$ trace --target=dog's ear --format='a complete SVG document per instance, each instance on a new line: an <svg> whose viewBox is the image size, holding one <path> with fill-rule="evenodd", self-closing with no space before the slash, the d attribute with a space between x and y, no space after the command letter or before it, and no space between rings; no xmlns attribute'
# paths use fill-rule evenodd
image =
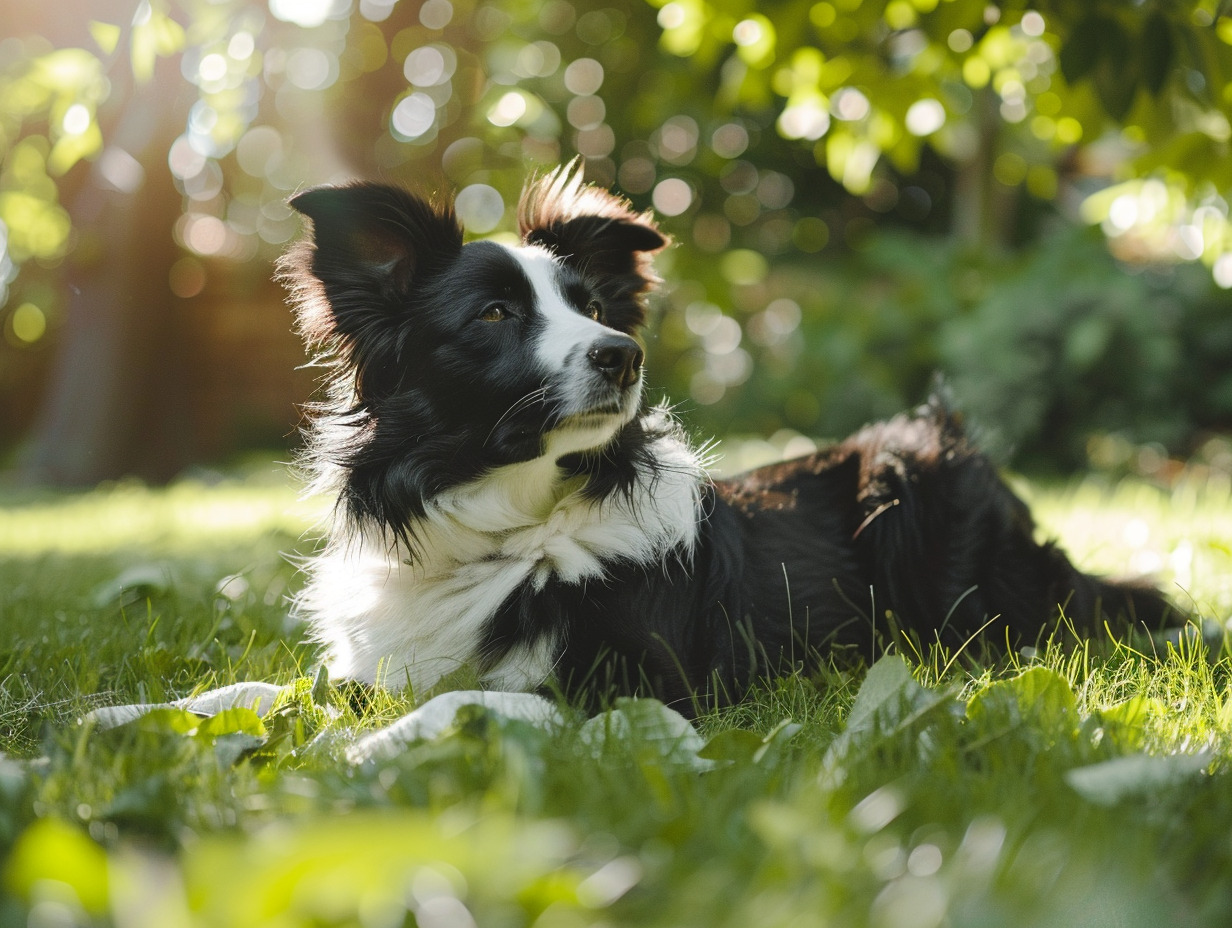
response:
<svg viewBox="0 0 1232 928"><path fill-rule="evenodd" d="M416 282L444 267L459 254L464 234L451 208L435 206L398 188L380 184L358 183L344 186L314 188L292 197L290 205L313 221L311 236L291 249L280 263L280 277L293 293L302 334L310 344L336 343L335 347L353 350L358 339L381 331L396 323Z"/></svg>
<svg viewBox="0 0 1232 928"><path fill-rule="evenodd" d="M546 247L576 269L599 290L604 302L607 325L629 333L644 323L645 311L641 296L661 283L653 268L652 256L669 244L669 239L657 229L650 213L636 213L627 201L599 187L583 184L580 162L576 161L554 171L526 188L519 207L519 227L525 243Z"/></svg>

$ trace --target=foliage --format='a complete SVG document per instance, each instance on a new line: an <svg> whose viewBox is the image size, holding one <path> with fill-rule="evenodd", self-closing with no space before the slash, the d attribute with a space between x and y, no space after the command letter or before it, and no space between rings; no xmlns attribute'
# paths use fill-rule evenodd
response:
<svg viewBox="0 0 1232 928"><path fill-rule="evenodd" d="M1155 268L1130 277L1112 263L1098 241L1062 227L1026 254L1006 262L986 262L978 271L984 288L967 311L945 321L938 334L942 369L949 374L955 392L982 436L1024 465L1046 468L1112 463L1098 454L1110 435L1190 455L1197 449L1195 438L1232 424L1232 382L1225 361L1232 349L1232 302L1192 268Z"/></svg>
<svg viewBox="0 0 1232 928"><path fill-rule="evenodd" d="M1125 151L1123 169L1162 177L1193 199L1229 186L1222 146L1227 142L1232 23L1210 0L1136 5L914 0L793 1L775 10L773 19L730 0L653 3L659 12L629 1L586 13L566 3L497 6L465 0L407 17L391 3L362 3L354 14L327 4L206 3L141 3L131 24L93 23L96 51L6 42L3 151L24 153L7 170L36 171L28 147L48 141L46 176L62 176L80 160L103 154L99 115L126 55L133 80L149 81L158 56L183 55L181 72L198 94L171 162L184 195L244 235L254 234L227 201L253 202L252 178L275 181L264 193L278 197L314 173L302 155L285 150L296 94L330 94L366 111L362 91L377 71L402 71L402 88L378 103L364 130L376 143L374 164L389 170L414 161L464 186L493 178L505 198L521 184L521 164L493 161L483 148L545 164L577 151L593 160L592 174L634 195L649 194L665 216L711 214L710 241L764 227L793 201L807 211L833 199L827 187L797 182L809 174L805 153L853 195L867 195L877 213L893 209L900 195L918 199L914 214L928 213L929 191L897 188L896 177L916 176L928 148L962 173L969 169L1050 200L1065 181L1062 164L1093 145ZM1211 263L1224 251L1217 216L1209 215L1200 253ZM40 225L8 211L2 218L18 233ZM824 232L807 224L795 237L813 246ZM486 231L482 207L470 211L477 231ZM792 167L785 178L764 174L778 163ZM40 252L13 248L18 263ZM273 95L280 113L260 104ZM649 53L656 37L665 55Z"/></svg>
<svg viewBox="0 0 1232 928"><path fill-rule="evenodd" d="M6 101L0 114L0 134L6 154L0 175L0 218L7 233L7 271L33 258L50 259L61 257L68 244L69 216L59 205L55 180L84 156L98 153L103 141L92 111L106 91L100 61L81 49L59 49L34 59L20 69L10 60L0 81L0 99ZM42 117L48 123L48 137L22 134L25 120ZM3 49L11 57L18 46L8 41Z"/></svg>
<svg viewBox="0 0 1232 928"><path fill-rule="evenodd" d="M70 249L71 218L59 201L58 182L84 159L99 159L105 144L99 112L113 94L108 72L112 71L121 29L109 24L95 23L91 31L99 48L53 48L41 37L6 39L0 46L0 303L20 265L34 259L53 264ZM176 53L184 46L184 31L160 3L144 3L128 29L132 74L141 82L151 79L155 58Z"/></svg>
<svg viewBox="0 0 1232 928"><path fill-rule="evenodd" d="M835 655L815 673L768 681L739 706L707 715L690 738L655 701L630 702L587 722L564 706L561 726L548 731L483 709L459 712L452 725L391 755L351 765L346 747L411 708L410 697L380 691L362 712L311 674L312 652L285 623L284 595L297 581L280 552L311 547L300 536L317 512L299 508L278 474L245 480L6 499L0 517L0 866L0 920L85 925L410 924L748 925L817 920L861 926L1087 923L1206 925L1225 923L1232 910L1228 873L1230 686L1228 646L1186 634L1167 642L1055 644L1018 656L977 641L958 655L917 642L910 658ZM1227 486L1215 479L1165 497L1140 484L1036 494L1035 509L1085 563L1140 566L1148 554L1196 598L1198 613L1221 621L1232 612ZM104 732L83 719L98 704L164 700L245 678L293 684L263 720L240 708L204 718L167 708Z"/></svg>
<svg viewBox="0 0 1232 928"><path fill-rule="evenodd" d="M1104 453L1115 446L1123 459L1133 444L1151 443L1174 454L1194 454L1196 437L1232 424L1232 375L1225 360L1232 355L1232 300L1195 266L1159 267L1128 275L1108 254L1096 233L1056 222L1036 242L1013 253L990 252L955 241L890 232L873 234L863 248L836 259L780 262L753 284L734 285L732 326L700 289L681 289L659 325L650 381L666 384L669 397L693 387L693 397L707 400L685 414L705 434L794 432L838 439L870 421L891 416L924 400L939 372L981 445L999 458L1036 471L1118 465ZM721 377L733 369L745 375L724 386Z"/></svg>
<svg viewBox="0 0 1232 928"><path fill-rule="evenodd" d="M1232 22L1214 2L1122 4L1115 3L1005 2L990 5L978 0L846 0L788 3L775 10L772 19L731 0L658 1L665 49L718 76L718 100L735 109L776 112L779 135L815 144L815 158L853 193L871 190L875 165L884 156L903 174L915 174L925 143L958 164L979 155L981 133L996 132L994 176L1009 185L1025 182L1040 196L1056 192L1058 155L1076 145L1098 142L1113 128L1141 157L1131 167L1148 171L1167 165L1190 194L1206 185L1225 191L1230 180L1221 156L1228 138L1228 71Z"/></svg>
<svg viewBox="0 0 1232 928"><path fill-rule="evenodd" d="M981 364L984 387L1003 396L1033 394L1008 429L1007 445L1031 449L1047 410L1064 406L1075 421L1053 432L1067 462L1092 430L1123 427L1131 417L1104 407L1151 409L1135 440L1185 438L1164 419L1196 426L1226 424L1224 387L1205 397L1195 377L1158 399L1155 374L1171 366L1160 330L1223 322L1202 295L1155 322L1143 314L1158 290L1117 275L1094 249L1085 252L1134 308L1087 319L1078 300L1063 293L1051 319L1012 290L981 305L962 287L916 299L916 283L879 295L877 280L858 290L859 315L779 303L763 281L794 274L800 289L842 296L828 278L909 260L985 264L991 279L1016 262L1000 253L1011 243L1037 245L1036 280L1059 269L1048 257L1052 225L1038 223L1042 201L1101 226L1119 257L1141 263L1202 259L1222 286L1232 282L1232 254L1225 257L1232 21L1213 0L1139 4L945 0L792 0L760 13L741 0L618 0L591 10L567 2L497 4L475 0L360 4L163 1L136 5L133 21L91 24L92 48L51 48L44 40L7 40L0 51L0 282L13 289L4 329L19 350L55 338L63 310L61 292L34 272L13 283L20 266L55 265L78 243L57 190L82 183L137 196L153 166L136 163L109 132L164 56L173 57L185 86L182 130L165 157L184 208L173 232L184 255L168 273L175 294L195 293L230 262L268 261L297 231L284 197L303 185L363 173L457 193L458 211L474 234L512 229L511 208L528 169L584 154L590 176L653 208L681 243L669 267L674 307L695 312L665 323L659 366L670 396L707 406L723 401L708 428L830 434L920 399L929 366L967 363L972 343L903 345L903 337L951 327L951 317L984 316L981 335L1070 345L1045 364ZM1090 367L1120 345L1119 329L1139 365L1098 403L1076 402L1088 385L1114 383ZM979 259L940 242L907 253L877 226L940 233L983 253ZM808 349L788 389L786 360L802 340Z"/></svg>

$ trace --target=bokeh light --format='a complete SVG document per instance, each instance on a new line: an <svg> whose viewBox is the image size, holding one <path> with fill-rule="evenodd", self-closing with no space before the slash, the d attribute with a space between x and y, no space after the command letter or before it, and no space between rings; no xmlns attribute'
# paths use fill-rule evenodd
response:
<svg viewBox="0 0 1232 928"><path fill-rule="evenodd" d="M306 29L310 29L322 25L332 14L336 15L346 8L346 4L339 5L335 0L269 0L269 9L275 18L287 22L293 23ZM341 6L341 10L336 9Z"/></svg>
<svg viewBox="0 0 1232 928"><path fill-rule="evenodd" d="M937 99L925 98L915 102L908 108L905 118L905 126L911 134L922 137L930 135L939 130L945 123L946 117L945 108Z"/></svg>
<svg viewBox="0 0 1232 928"><path fill-rule="evenodd" d="M513 125L525 116L528 110L527 99L523 94L517 91L509 91L501 96L489 112L487 119L496 127L508 127Z"/></svg>
<svg viewBox="0 0 1232 928"><path fill-rule="evenodd" d="M47 322L46 317L42 309L33 303L28 302L22 304L15 309L10 318L10 325L14 336L20 343L33 344L42 339L47 329Z"/></svg>
<svg viewBox="0 0 1232 928"><path fill-rule="evenodd" d="M496 228L504 217L505 205L500 192L490 185L480 183L466 186L455 197L455 208L459 218L469 233L482 234L490 232Z"/></svg>
<svg viewBox="0 0 1232 928"><path fill-rule="evenodd" d="M169 275L168 283L171 290L176 296L182 299L188 299L199 295L205 287L207 277L204 264L195 257L186 256L179 259L172 265Z"/></svg>
<svg viewBox="0 0 1232 928"><path fill-rule="evenodd" d="M664 216L673 217L682 214L692 205L694 197L692 188L686 181L680 178L666 178L654 186L652 201L656 210Z"/></svg>
<svg viewBox="0 0 1232 928"><path fill-rule="evenodd" d="M135 193L144 183L145 169L137 159L125 150L112 144L102 152L97 162L98 176L115 190L127 194Z"/></svg>
<svg viewBox="0 0 1232 928"><path fill-rule="evenodd" d="M418 140L425 135L433 128L436 118L436 105L430 96L422 92L415 92L403 97L394 108L391 117L391 126L396 137L404 141Z"/></svg>
<svg viewBox="0 0 1232 928"><path fill-rule="evenodd" d="M452 4L447 0L426 0L420 8L419 17L421 23L430 30L441 30L447 27L452 20L454 12Z"/></svg>

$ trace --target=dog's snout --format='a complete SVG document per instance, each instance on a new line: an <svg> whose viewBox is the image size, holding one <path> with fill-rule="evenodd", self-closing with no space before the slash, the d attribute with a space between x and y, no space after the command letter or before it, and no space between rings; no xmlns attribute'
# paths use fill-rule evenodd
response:
<svg viewBox="0 0 1232 928"><path fill-rule="evenodd" d="M621 335L611 335L596 341L590 348L587 355L593 367L622 389L635 383L640 375L644 354L640 346L631 338Z"/></svg>

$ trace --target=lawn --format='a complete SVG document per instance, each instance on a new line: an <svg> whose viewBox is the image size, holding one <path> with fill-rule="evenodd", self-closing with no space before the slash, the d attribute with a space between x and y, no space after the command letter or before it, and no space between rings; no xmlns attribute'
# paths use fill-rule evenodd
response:
<svg viewBox="0 0 1232 928"><path fill-rule="evenodd" d="M958 654L904 641L885 654L832 657L818 672L765 683L743 706L704 717L693 736L655 702L624 702L594 722L570 713L550 730L479 708L464 709L445 730L384 759L350 763L347 746L414 707L412 697L381 694L360 713L314 674L314 652L287 615L286 598L299 582L285 555L312 548L306 531L322 507L300 501L284 470L256 463L238 477L203 473L162 490L122 484L86 493L0 496L0 925L235 926L678 926L821 925L919 928L1004 925L1232 925L1232 658L1219 631L1232 613L1232 500L1226 475L1192 474L1165 492L1143 483L1087 480L1043 488L1022 483L1047 533L1061 536L1082 565L1107 572L1154 571L1207 621L1206 635L1053 643L1008 656L977 641ZM168 709L106 731L86 717L97 706L166 700L246 679L290 685L268 716L237 709L202 720Z"/></svg>

